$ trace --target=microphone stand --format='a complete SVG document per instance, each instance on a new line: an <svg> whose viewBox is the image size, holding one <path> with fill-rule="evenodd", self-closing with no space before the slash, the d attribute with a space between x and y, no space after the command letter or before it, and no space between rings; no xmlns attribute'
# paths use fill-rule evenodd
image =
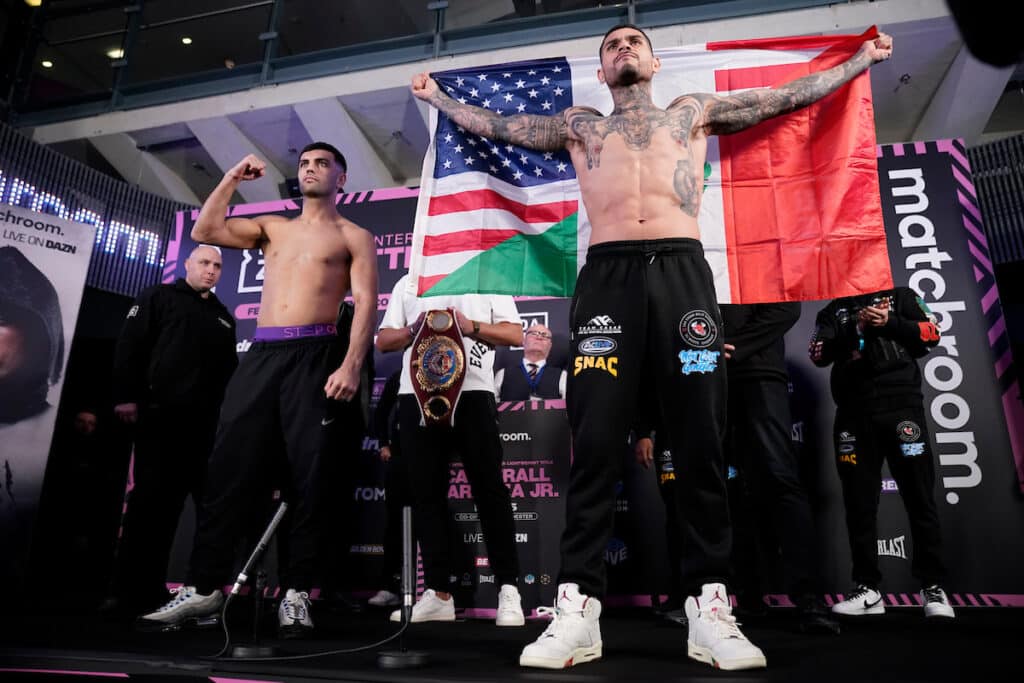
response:
<svg viewBox="0 0 1024 683"><path fill-rule="evenodd" d="M254 586L252 623L253 633L252 643L235 645L231 647L230 656L234 658L269 657L274 656L277 652L274 646L260 644L259 621L263 606L263 593L266 587L266 574L261 563L256 574L256 581ZM254 566L259 562L288 507L287 503L282 501L263 534L235 582L228 596L228 601L238 595Z"/></svg>
<svg viewBox="0 0 1024 683"><path fill-rule="evenodd" d="M407 505L402 507L402 527L403 559L401 580L402 586L402 625L403 633L399 637L399 651L381 651L378 655L378 667L385 669L404 669L424 666L429 661L429 654L422 651L411 651L406 649L404 630L409 626L415 595L413 559L412 518L411 507Z"/></svg>

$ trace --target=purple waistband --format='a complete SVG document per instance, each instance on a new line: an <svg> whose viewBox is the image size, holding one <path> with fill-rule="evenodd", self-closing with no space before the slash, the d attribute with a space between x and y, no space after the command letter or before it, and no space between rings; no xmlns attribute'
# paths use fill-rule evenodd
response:
<svg viewBox="0 0 1024 683"><path fill-rule="evenodd" d="M309 337L336 336L336 326L330 322L297 326L269 327L260 327L256 329L253 341L259 342L288 340Z"/></svg>

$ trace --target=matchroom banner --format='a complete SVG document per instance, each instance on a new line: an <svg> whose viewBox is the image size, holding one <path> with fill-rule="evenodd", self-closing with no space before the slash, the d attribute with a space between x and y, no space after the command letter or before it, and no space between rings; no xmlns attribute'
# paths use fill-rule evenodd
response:
<svg viewBox="0 0 1024 683"><path fill-rule="evenodd" d="M81 301L95 234L95 227L9 205L0 205L0 466L0 584L15 591L25 576L30 538L41 491L63 383L65 369Z"/></svg>
<svg viewBox="0 0 1024 683"><path fill-rule="evenodd" d="M938 318L942 341L918 362L922 372L925 407L936 457L936 493L949 577L945 585L955 604L1024 604L1024 504L1019 487L1024 469L1024 409L969 165L960 139L879 146L878 165L882 202L894 283L915 289ZM850 561L839 486L832 454L831 431L834 407L829 397L828 370L815 368L805 356L816 313L828 302L804 302L801 320L787 336L787 354L793 386L794 434L816 483L812 494L818 514L823 570L829 589L841 592L850 582ZM909 524L894 481L884 470L878 526L878 550L884 590L891 605L911 604L919 585L910 573L913 550Z"/></svg>

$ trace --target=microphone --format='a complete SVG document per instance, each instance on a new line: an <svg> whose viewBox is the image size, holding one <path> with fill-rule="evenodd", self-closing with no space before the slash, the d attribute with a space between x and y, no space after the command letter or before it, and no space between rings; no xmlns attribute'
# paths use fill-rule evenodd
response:
<svg viewBox="0 0 1024 683"><path fill-rule="evenodd" d="M237 578L230 592L230 595L238 595L241 588L248 579L248 574L265 550L288 508L288 504L282 500L275 514L268 525L258 543Z"/></svg>

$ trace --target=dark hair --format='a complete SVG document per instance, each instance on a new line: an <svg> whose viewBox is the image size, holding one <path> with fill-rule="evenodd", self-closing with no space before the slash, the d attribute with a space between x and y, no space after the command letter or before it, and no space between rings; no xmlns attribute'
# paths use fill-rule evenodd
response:
<svg viewBox="0 0 1024 683"><path fill-rule="evenodd" d="M326 151L332 154L335 160L347 174L347 163L342 153L332 145L328 143L320 141L315 141L305 146L300 153L300 157L308 151L319 150Z"/></svg>
<svg viewBox="0 0 1024 683"><path fill-rule="evenodd" d="M630 23L621 23L614 26L607 31L602 38L598 51L599 61L602 56L604 44L608 36L615 31L628 28L633 29L641 33L647 41L649 47L653 54L653 46L649 36L639 27Z"/></svg>

